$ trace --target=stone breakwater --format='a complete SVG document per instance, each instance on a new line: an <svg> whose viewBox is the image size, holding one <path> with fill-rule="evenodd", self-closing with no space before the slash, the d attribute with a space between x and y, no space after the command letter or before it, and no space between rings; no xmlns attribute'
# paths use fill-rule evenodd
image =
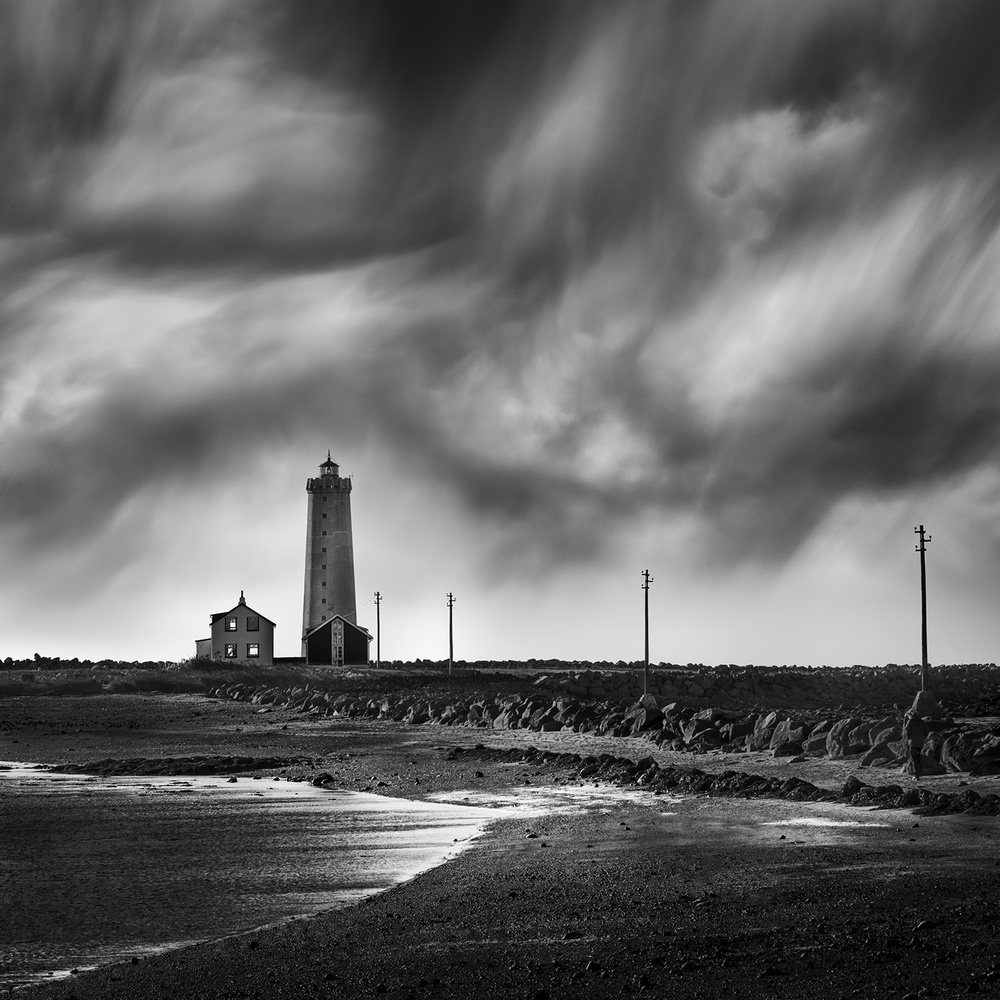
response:
<svg viewBox="0 0 1000 1000"><path fill-rule="evenodd" d="M718 665L651 663L648 690L660 702L680 701L698 706L765 705L770 708L803 707L835 707L839 705L885 705L911 701L920 684L920 665L853 666L849 667L779 665ZM590 700L635 701L643 694L642 662L580 665L570 661L550 661L543 665L534 661L474 662L456 661L461 676L476 676L469 669L475 669L481 677L492 676L524 680L530 674L535 685ZM1000 700L1000 667L991 663L931 667L932 688L938 698L956 706L980 701L985 697ZM440 672L447 664L433 661L397 662L384 665L392 671Z"/></svg>
<svg viewBox="0 0 1000 1000"><path fill-rule="evenodd" d="M633 678L590 671L521 680L529 690L521 693L449 690L421 690L371 696L330 690L338 682L334 673L324 687L281 687L236 682L211 689L214 697L247 701L262 709L283 707L318 716L394 721L414 725L447 725L499 730L521 729L647 739L666 750L696 754L764 752L793 760L825 757L840 760L855 760L863 767L898 767L906 757L901 731L901 714L917 690L912 668L857 668L841 678L825 670L803 671L792 668L738 669L727 692L730 705L703 707L674 700L661 708L656 698L637 698ZM925 773L966 772L977 776L1000 773L1000 728L990 728L977 720L933 719L924 752ZM963 714L979 714L974 709L997 699L999 670L993 665L937 668L934 685L945 707L955 712L955 700L962 699ZM690 701L728 700L719 686L729 668L659 679L655 691L684 692ZM730 707L740 692L743 701L757 701L779 688L805 708ZM851 707L827 708L833 690L846 695ZM596 697L613 690L616 698Z"/></svg>
<svg viewBox="0 0 1000 1000"><path fill-rule="evenodd" d="M686 703L718 706L760 704L773 708L792 707L834 707L840 705L880 705L910 702L919 686L920 666L888 665L881 667L857 666L852 667L746 666L729 665L676 667L664 664L650 669L649 691L659 702L682 701ZM556 687L574 697L592 700L636 700L643 694L641 668L628 671L577 670L541 678L535 683ZM932 667L933 688L939 700L955 704L977 702L985 696L1000 697L1000 669L993 663Z"/></svg>

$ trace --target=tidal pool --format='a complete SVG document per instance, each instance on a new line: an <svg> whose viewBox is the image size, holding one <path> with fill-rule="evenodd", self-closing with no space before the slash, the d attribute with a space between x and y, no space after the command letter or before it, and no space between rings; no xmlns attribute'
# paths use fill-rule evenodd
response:
<svg viewBox="0 0 1000 1000"><path fill-rule="evenodd" d="M84 968L254 929L353 902L405 880L448 859L471 842L497 810L410 801L362 793L331 791L282 780L216 777L108 778L54 774L31 764L0 764L0 988L48 980Z"/></svg>

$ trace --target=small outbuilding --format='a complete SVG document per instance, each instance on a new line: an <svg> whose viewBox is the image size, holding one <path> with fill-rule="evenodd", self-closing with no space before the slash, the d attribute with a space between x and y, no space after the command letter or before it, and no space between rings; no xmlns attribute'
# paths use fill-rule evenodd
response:
<svg viewBox="0 0 1000 1000"><path fill-rule="evenodd" d="M311 628L303 636L303 648L307 664L314 665L364 665L368 663L369 647L372 637L368 630L349 621L343 615L337 614Z"/></svg>
<svg viewBox="0 0 1000 1000"><path fill-rule="evenodd" d="M274 659L274 635L275 623L248 606L242 590L238 604L228 611L212 614L210 620L211 634L209 638L196 640L196 655L215 659L237 661L272 666Z"/></svg>

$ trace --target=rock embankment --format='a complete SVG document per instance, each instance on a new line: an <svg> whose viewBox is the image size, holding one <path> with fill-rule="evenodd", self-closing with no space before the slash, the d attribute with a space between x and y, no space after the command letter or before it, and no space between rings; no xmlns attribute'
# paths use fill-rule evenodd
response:
<svg viewBox="0 0 1000 1000"><path fill-rule="evenodd" d="M919 684L920 667L889 664L881 667L859 666L849 667L747 666L727 665L688 667L660 666L649 671L649 692L662 702L679 701L699 705L762 704L772 708L791 707L834 707L840 705L885 705L911 700ZM541 682L557 688L574 697L590 700L636 700L643 694L641 672L607 671L587 669L539 678ZM1000 696L1000 669L994 664L970 664L933 668L933 687L939 699L957 705Z"/></svg>
<svg viewBox="0 0 1000 1000"><path fill-rule="evenodd" d="M766 777L736 770L711 773L695 768L661 765L650 756L636 761L606 753L596 756L547 752L533 748L500 750L478 747L470 751L454 750L452 755L492 762L522 762L567 768L579 779L616 785L620 787L639 787L654 793L694 794L748 798L768 798L804 802L835 802L870 808L911 808L924 815L954 813L1000 816L1000 795L989 793L982 795L969 788L955 794L937 793L924 788L894 784L875 786L850 776L839 792L821 788L799 777Z"/></svg>
<svg viewBox="0 0 1000 1000"><path fill-rule="evenodd" d="M863 767L897 766L906 758L901 733L901 711L913 694L912 684L896 706L884 703L874 712L859 704L848 711L809 707L796 710L723 707L700 708L674 701L660 708L654 699L598 699L569 693L555 695L544 676L536 679L529 694L494 694L459 692L409 692L368 696L306 686L282 687L245 683L222 685L211 690L212 696L249 702L264 711L281 707L323 717L395 721L415 725L449 725L497 730L520 729L542 732L558 731L617 737L641 737L669 750L699 754L717 751L727 753L766 752L775 757L856 760ZM925 773L966 772L977 776L1000 773L1000 729L948 718L929 721L931 733L925 748Z"/></svg>

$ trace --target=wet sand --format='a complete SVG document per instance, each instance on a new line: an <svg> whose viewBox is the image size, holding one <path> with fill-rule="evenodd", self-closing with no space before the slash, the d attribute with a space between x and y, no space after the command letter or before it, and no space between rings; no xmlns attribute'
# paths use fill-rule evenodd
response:
<svg viewBox="0 0 1000 1000"><path fill-rule="evenodd" d="M109 758L221 755L301 757L303 762L264 772L293 777L326 771L340 786L405 797L481 803L535 799L541 789L563 789L575 799L589 789L609 797L589 809L517 816L496 821L475 848L441 867L353 907L269 930L102 969L19 993L20 997L538 997L612 997L639 994L685 998L768 997L878 997L992 995L1000 985L1000 843L996 818L916 817L904 811L868 811L833 805L696 797L682 800L584 785L558 766L488 760L475 746L523 746L640 758L654 750L646 741L332 720L313 721L289 711L260 713L250 706L189 696L111 696L80 699L14 699L5 703L0 729L0 758L65 763ZM887 784L899 775L858 771L855 763L810 762L795 765L753 754L735 759L654 752L663 763L801 776L823 787L838 788L850 773ZM956 791L959 775L934 779L943 790ZM973 784L978 791L995 790L995 778Z"/></svg>

